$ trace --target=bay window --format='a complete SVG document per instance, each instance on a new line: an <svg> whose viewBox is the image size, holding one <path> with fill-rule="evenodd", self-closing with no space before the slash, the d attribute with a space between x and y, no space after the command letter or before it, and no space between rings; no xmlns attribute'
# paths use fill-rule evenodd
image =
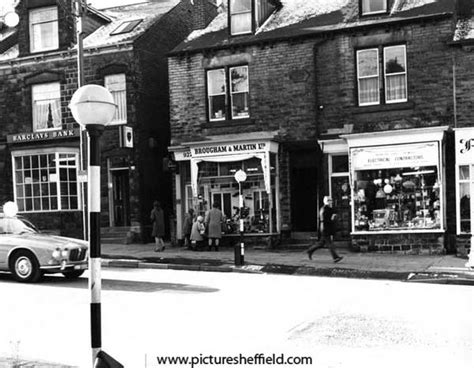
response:
<svg viewBox="0 0 474 368"><path fill-rule="evenodd" d="M47 7L29 10L29 25L30 47L30 52L38 52L57 49L59 47L58 28L58 8L54 6L52 7Z"/></svg>
<svg viewBox="0 0 474 368"><path fill-rule="evenodd" d="M358 106L379 105L382 99L386 104L405 102L408 100L407 95L406 49L406 45L382 47L382 54L378 48L365 49L357 51L356 55L358 90ZM383 100L380 95L381 91L380 84L383 82ZM381 74L380 61L383 65L383 79ZM380 53L383 59L380 60Z"/></svg>
<svg viewBox="0 0 474 368"><path fill-rule="evenodd" d="M78 161L78 152L52 152L36 153L34 154L17 152L13 154L13 171L15 200L19 208L19 212L38 212L53 211L76 210L80 210L79 189L79 183L77 179Z"/></svg>
<svg viewBox="0 0 474 368"><path fill-rule="evenodd" d="M209 121L219 121L233 119L249 118L249 93L248 66L237 66L233 67L216 69L207 71L207 92L209 111Z"/></svg>
<svg viewBox="0 0 474 368"><path fill-rule="evenodd" d="M41 131L55 129L60 129L62 124L61 119L60 82L54 82L52 83L40 84L32 86L32 97L33 127L33 131Z"/></svg>

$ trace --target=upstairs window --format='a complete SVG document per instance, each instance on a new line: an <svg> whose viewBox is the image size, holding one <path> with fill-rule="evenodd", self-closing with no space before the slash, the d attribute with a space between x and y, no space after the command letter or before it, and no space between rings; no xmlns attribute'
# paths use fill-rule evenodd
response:
<svg viewBox="0 0 474 368"><path fill-rule="evenodd" d="M125 74L115 74L113 75L109 75L105 77L105 86L111 93L114 99L114 102L117 106L116 112L112 121L110 124L126 124L127 120L127 112L126 89L126 78Z"/></svg>
<svg viewBox="0 0 474 368"><path fill-rule="evenodd" d="M256 28L260 27L275 9L279 1L273 1L272 3L268 0L229 0L229 15L230 35L239 35L253 33Z"/></svg>
<svg viewBox="0 0 474 368"><path fill-rule="evenodd" d="M387 11L387 0L360 0L361 12L362 15L368 15L373 14L386 13Z"/></svg>
<svg viewBox="0 0 474 368"><path fill-rule="evenodd" d="M59 82L54 82L52 83L40 84L32 86L32 95L33 127L33 131L43 131L47 130L60 129L62 125L61 118L60 86Z"/></svg>
<svg viewBox="0 0 474 368"><path fill-rule="evenodd" d="M234 67L216 69L207 71L207 91L209 111L209 121L219 121L233 119L249 118L249 93L248 66L238 66Z"/></svg>
<svg viewBox="0 0 474 368"><path fill-rule="evenodd" d="M408 101L407 94L406 53L406 45L382 47L382 52L377 48L361 50L357 51L358 100L359 106L375 105L380 104L382 100L387 104L404 102ZM383 89L379 88L381 83L383 83ZM379 66L381 62L383 66L381 70Z"/></svg>
<svg viewBox="0 0 474 368"><path fill-rule="evenodd" d="M57 49L59 47L58 32L58 12L57 7L46 7L44 8L34 9L29 11L29 24L30 46L30 52L38 52Z"/></svg>
<svg viewBox="0 0 474 368"><path fill-rule="evenodd" d="M252 22L252 0L230 0L230 26L232 35L237 35L241 34L252 33L253 29Z"/></svg>

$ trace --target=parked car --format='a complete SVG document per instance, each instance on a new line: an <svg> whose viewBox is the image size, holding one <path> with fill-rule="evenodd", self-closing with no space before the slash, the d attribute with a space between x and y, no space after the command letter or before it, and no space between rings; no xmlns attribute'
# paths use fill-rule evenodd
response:
<svg viewBox="0 0 474 368"><path fill-rule="evenodd" d="M20 216L7 214L0 211L0 271L10 271L19 282L37 282L44 274L61 273L68 279L74 279L80 277L88 267L88 243L82 240L54 235L43 234L28 220Z"/></svg>

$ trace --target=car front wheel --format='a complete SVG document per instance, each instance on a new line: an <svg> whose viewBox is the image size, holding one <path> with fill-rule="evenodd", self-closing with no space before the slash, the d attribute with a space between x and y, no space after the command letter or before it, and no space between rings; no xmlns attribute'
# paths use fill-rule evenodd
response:
<svg viewBox="0 0 474 368"><path fill-rule="evenodd" d="M11 270L16 280L22 282L37 282L41 277L41 271L38 262L36 258L31 252L25 251L20 251L15 254L12 260L11 265Z"/></svg>
<svg viewBox="0 0 474 368"><path fill-rule="evenodd" d="M68 279L76 279L80 277L84 272L84 270L77 270L73 271L65 272L62 274Z"/></svg>

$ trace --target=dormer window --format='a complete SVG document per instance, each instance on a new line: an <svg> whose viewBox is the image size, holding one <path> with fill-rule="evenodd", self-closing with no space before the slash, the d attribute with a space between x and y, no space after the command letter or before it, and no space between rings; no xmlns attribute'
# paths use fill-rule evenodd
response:
<svg viewBox="0 0 474 368"><path fill-rule="evenodd" d="M30 52L39 52L56 49L59 47L58 28L58 8L54 6L52 7L48 7L33 9L29 11L29 25L30 47Z"/></svg>
<svg viewBox="0 0 474 368"><path fill-rule="evenodd" d="M387 11L387 0L360 0L361 11L361 15L369 15L382 13L386 13Z"/></svg>
<svg viewBox="0 0 474 368"><path fill-rule="evenodd" d="M229 0L229 22L230 34L234 36L253 33L257 28L261 26L264 22L275 9L278 2L266 0Z"/></svg>

